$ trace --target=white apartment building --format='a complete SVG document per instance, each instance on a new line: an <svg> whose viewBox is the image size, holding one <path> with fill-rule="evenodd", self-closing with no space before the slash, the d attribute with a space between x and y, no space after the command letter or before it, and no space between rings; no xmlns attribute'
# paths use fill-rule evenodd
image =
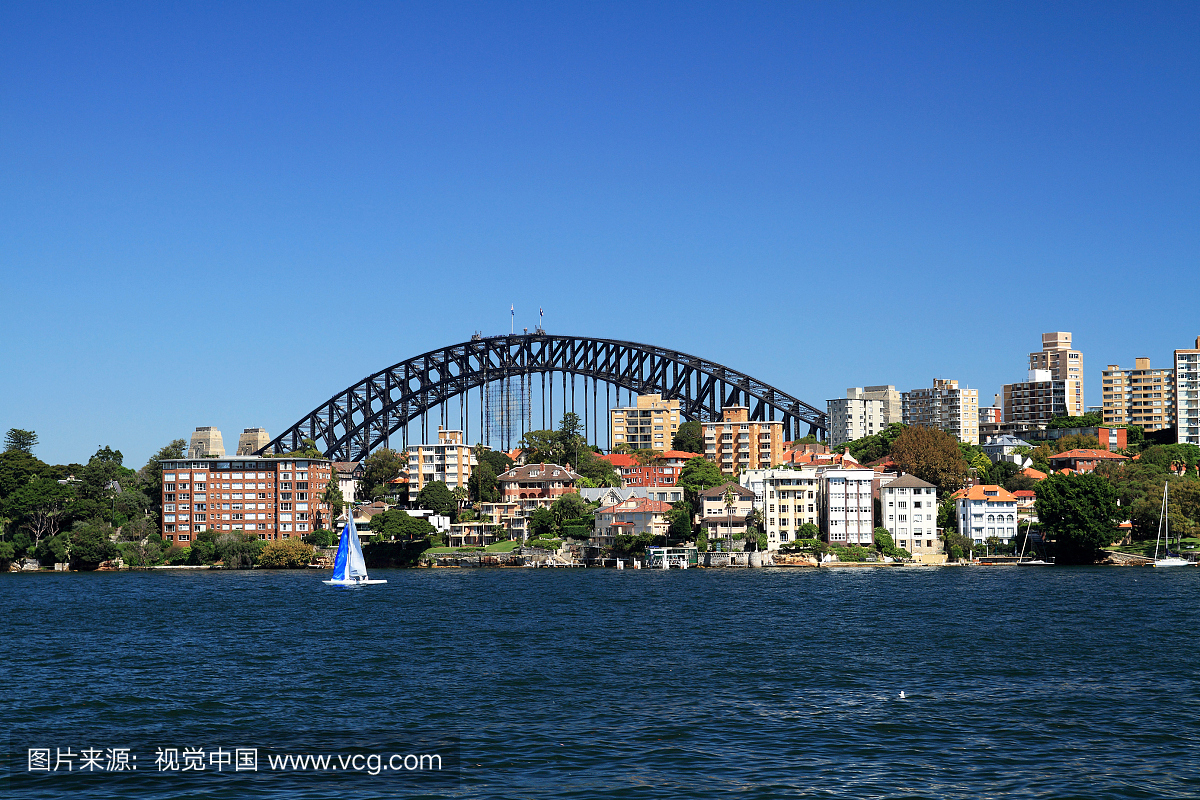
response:
<svg viewBox="0 0 1200 800"><path fill-rule="evenodd" d="M866 468L833 468L824 470L819 473L818 507L822 534L830 544L844 546L855 545L872 546L874 542L873 533L873 487L874 471Z"/></svg>
<svg viewBox="0 0 1200 800"><path fill-rule="evenodd" d="M1195 349L1179 349L1174 351L1175 418L1178 443L1200 444L1200 337L1197 336Z"/></svg>
<svg viewBox="0 0 1200 800"><path fill-rule="evenodd" d="M960 387L957 380L935 379L932 388L918 389L903 393L903 424L939 429L955 436L961 443L978 444L979 419L978 390Z"/></svg>
<svg viewBox="0 0 1200 800"><path fill-rule="evenodd" d="M882 486L880 490L881 511L883 518L881 526L887 528L897 546L914 556L933 555L941 552L941 545L937 533L937 515L938 511L936 489L933 485L910 475L903 475Z"/></svg>
<svg viewBox="0 0 1200 800"><path fill-rule="evenodd" d="M863 390L858 388L848 388L845 398L827 400L830 446L835 449L848 442L877 433L884 427L884 402L879 399L868 399L863 396Z"/></svg>
<svg viewBox="0 0 1200 800"><path fill-rule="evenodd" d="M882 422L885 427L891 423L903 423L903 402L902 393L896 390L894 385L881 385L879 386L868 386L860 390L862 399L881 401L883 417Z"/></svg>
<svg viewBox="0 0 1200 800"><path fill-rule="evenodd" d="M805 523L819 524L818 502L817 495L820 489L817 467L807 467L800 469L766 469L748 470L741 475L740 484L754 493L754 506L760 511L768 541L768 550L777 550L781 544L800 538L797 531Z"/></svg>
<svg viewBox="0 0 1200 800"><path fill-rule="evenodd" d="M735 536L745 534L749 515L753 509L755 496L752 491L733 482L728 482L699 493L698 498L700 502L698 521L708 535L710 549L720 549L728 551ZM730 494L731 505L726 504L726 494Z"/></svg>
<svg viewBox="0 0 1200 800"><path fill-rule="evenodd" d="M977 545L983 545L988 538L996 537L1006 544L1010 543L1017 534L1017 498L999 485L976 485L958 493L956 499L956 510L960 533L968 537Z"/></svg>
<svg viewBox="0 0 1200 800"><path fill-rule="evenodd" d="M473 467L477 465L477 461L470 447L465 444L462 430L446 430L439 426L437 443L410 445L408 449L408 489L410 498L414 498L426 484L436 481L442 481L452 490L460 485L465 489Z"/></svg>

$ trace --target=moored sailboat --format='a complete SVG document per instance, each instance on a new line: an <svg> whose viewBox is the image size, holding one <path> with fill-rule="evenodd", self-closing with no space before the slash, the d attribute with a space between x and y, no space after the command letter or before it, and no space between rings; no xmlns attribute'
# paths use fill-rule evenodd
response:
<svg viewBox="0 0 1200 800"><path fill-rule="evenodd" d="M347 522L342 532L335 560L333 578L322 582L331 585L353 586L371 584L385 584L387 580L369 580L367 573L363 553L353 517L352 508L347 515Z"/></svg>
<svg viewBox="0 0 1200 800"><path fill-rule="evenodd" d="M1158 535L1156 539L1156 544L1154 560L1151 566L1158 567L1168 567L1189 566L1190 562L1178 555L1170 553L1169 546L1168 483L1165 482L1159 525ZM1164 557L1160 559L1158 553L1160 538L1163 542Z"/></svg>

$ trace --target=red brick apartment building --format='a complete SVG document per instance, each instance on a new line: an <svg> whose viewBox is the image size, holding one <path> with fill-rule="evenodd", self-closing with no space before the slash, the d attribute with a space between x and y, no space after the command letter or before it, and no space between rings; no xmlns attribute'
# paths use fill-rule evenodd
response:
<svg viewBox="0 0 1200 800"><path fill-rule="evenodd" d="M621 476L624 487L672 487L677 485L678 478L683 466L688 460L702 456L698 454L681 451L670 450L657 455L651 464L640 464L634 455L626 454L613 454L600 457L610 462Z"/></svg>
<svg viewBox="0 0 1200 800"><path fill-rule="evenodd" d="M241 530L267 540L299 538L312 531L331 524L329 507L319 499L330 479L333 461L322 459L301 460L241 456L234 459L161 460L163 503L161 530L164 541L188 545L198 533L206 529L222 532Z"/></svg>

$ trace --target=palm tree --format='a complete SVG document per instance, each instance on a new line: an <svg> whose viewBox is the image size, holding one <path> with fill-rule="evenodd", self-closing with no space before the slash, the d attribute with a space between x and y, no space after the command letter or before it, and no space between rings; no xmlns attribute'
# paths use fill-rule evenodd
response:
<svg viewBox="0 0 1200 800"><path fill-rule="evenodd" d="M450 492L457 502L460 510L465 507L468 496L468 492L465 486L458 485Z"/></svg>

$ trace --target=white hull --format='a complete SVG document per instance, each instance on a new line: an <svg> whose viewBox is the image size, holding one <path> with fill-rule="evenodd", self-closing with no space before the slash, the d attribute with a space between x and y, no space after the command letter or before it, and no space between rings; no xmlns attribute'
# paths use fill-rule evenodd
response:
<svg viewBox="0 0 1200 800"><path fill-rule="evenodd" d="M1051 565L1043 560L1037 559L1039 560L1024 561L1018 562L1018 565L1023 566L1047 566Z"/></svg>
<svg viewBox="0 0 1200 800"><path fill-rule="evenodd" d="M1183 567L1192 565L1186 559L1172 557L1170 558L1158 559L1151 565L1155 567Z"/></svg>
<svg viewBox="0 0 1200 800"><path fill-rule="evenodd" d="M322 583L329 585L354 586L372 584L386 584L388 580L376 580L372 579L356 580L341 580L333 579L322 581Z"/></svg>

